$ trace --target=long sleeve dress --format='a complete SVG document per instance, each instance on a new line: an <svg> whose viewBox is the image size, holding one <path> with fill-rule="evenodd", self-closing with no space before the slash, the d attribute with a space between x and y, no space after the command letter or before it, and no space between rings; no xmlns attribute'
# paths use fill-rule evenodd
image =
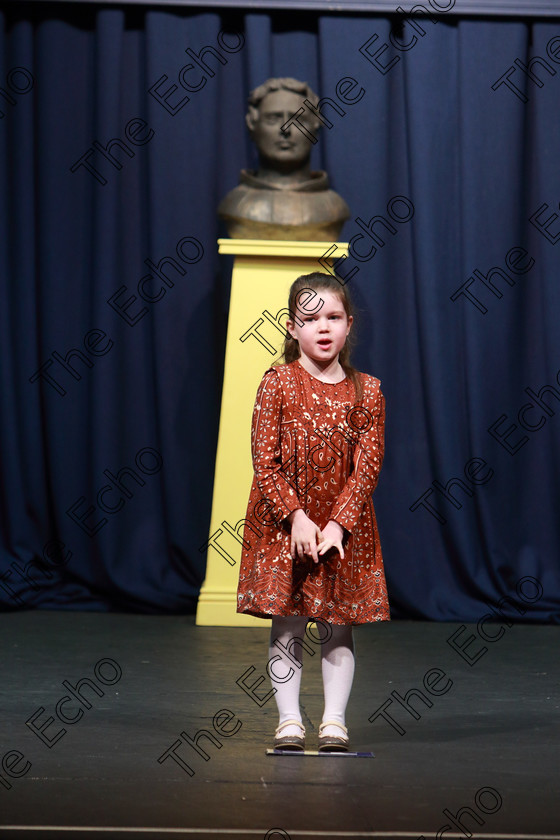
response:
<svg viewBox="0 0 560 840"><path fill-rule="evenodd" d="M335 624L358 624L391 619L378 530L371 495L377 483L383 459L385 409L379 379L360 373L364 395L356 406L354 385L348 377L336 384L326 383L314 377L297 361L267 369L258 390L253 414L251 439L254 474L244 526L238 593L237 611L262 617L299 615L320 619ZM322 529L332 518L344 528L344 560L335 549L329 550L319 561L292 559L290 552L290 527L284 519L299 507Z"/></svg>

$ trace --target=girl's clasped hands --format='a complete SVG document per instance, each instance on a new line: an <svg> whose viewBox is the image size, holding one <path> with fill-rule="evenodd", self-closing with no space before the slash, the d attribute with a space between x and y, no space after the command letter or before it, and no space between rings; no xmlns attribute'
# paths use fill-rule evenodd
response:
<svg viewBox="0 0 560 840"><path fill-rule="evenodd" d="M332 548L336 548L342 558L344 558L344 550L342 544L342 540L344 532L342 526L334 520L330 520L322 531L305 513L301 508L291 513L288 518L291 528L291 543L290 547L292 559L304 560L306 556L311 556L314 563L318 563L321 556Z"/></svg>

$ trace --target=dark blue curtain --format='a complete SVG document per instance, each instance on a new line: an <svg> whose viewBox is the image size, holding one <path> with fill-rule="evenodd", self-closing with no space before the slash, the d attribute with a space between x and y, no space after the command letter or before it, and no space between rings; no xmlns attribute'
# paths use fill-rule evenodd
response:
<svg viewBox="0 0 560 840"><path fill-rule="evenodd" d="M312 162L327 171L353 211L341 237L352 242L351 256L339 266L358 309L357 366L380 377L387 402L386 457L375 500L394 617L476 621L494 608L514 620L557 621L560 597L559 485L560 395L559 265L560 29L554 22L465 20L442 16L408 21L373 16L244 13L12 3L0 13L0 369L1 373L0 600L3 609L46 608L186 612L193 611L206 566L201 547L208 534L227 320L230 264L218 258L216 206L238 180L239 168L256 162L243 122L247 92L271 75L306 79L324 98L325 127Z"/></svg>

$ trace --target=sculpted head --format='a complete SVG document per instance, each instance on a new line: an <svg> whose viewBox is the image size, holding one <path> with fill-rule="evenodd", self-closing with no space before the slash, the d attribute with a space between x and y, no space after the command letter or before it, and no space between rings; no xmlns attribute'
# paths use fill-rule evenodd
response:
<svg viewBox="0 0 560 840"><path fill-rule="evenodd" d="M252 138L258 149L261 167L286 174L308 167L313 143L297 125L291 125L282 131L281 127L303 106L304 111L298 118L312 135L316 135L321 125L320 121L304 103L305 98L315 106L319 100L308 84L292 78L271 78L253 90L249 96L246 123Z"/></svg>

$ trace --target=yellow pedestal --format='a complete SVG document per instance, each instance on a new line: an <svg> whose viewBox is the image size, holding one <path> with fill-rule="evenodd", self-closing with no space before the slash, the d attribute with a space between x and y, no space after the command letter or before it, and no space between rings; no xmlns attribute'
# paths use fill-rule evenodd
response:
<svg viewBox="0 0 560 840"><path fill-rule="evenodd" d="M332 246L332 242L310 242L302 241L219 239L219 253L235 255L232 280L222 399L209 541L200 549L208 551L206 576L199 598L196 620L197 625L228 626L268 626L269 621L236 612L236 597L243 530L241 522L245 516L253 473L250 448L251 419L256 393L264 371L280 358L284 340L289 286L299 275L325 270L318 261ZM338 243L329 263L348 253L348 243Z"/></svg>

